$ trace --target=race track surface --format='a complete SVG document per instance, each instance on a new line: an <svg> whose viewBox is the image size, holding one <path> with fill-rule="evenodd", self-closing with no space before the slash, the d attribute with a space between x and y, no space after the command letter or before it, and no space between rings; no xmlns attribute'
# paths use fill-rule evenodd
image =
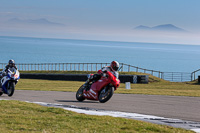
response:
<svg viewBox="0 0 200 133"><path fill-rule="evenodd" d="M113 96L108 102L104 103L99 103L98 101L94 101L86 100L82 102L78 102L75 97L75 92L69 92L47 91L36 91L20 90L16 90L13 96L9 97L5 94L1 96L0 97L2 99L18 100L23 101L39 102L56 103L66 105L74 105L80 107L95 109L107 110L110 111L119 111L124 112L137 113L149 115L153 115L163 117L179 119L193 121L200 122L200 97L195 97L173 96L168 96L150 95L128 94L114 94Z"/></svg>

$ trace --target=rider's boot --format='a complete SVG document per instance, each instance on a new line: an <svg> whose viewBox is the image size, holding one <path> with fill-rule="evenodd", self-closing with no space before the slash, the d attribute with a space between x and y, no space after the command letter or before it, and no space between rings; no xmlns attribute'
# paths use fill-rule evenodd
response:
<svg viewBox="0 0 200 133"><path fill-rule="evenodd" d="M3 92L2 88L2 84L0 82L0 92Z"/></svg>
<svg viewBox="0 0 200 133"><path fill-rule="evenodd" d="M86 81L84 85L83 85L86 90L86 92L89 88L90 79L86 80Z"/></svg>

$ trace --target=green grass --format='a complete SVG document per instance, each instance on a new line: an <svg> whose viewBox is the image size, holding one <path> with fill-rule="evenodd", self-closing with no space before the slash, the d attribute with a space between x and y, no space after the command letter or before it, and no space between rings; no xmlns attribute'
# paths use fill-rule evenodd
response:
<svg viewBox="0 0 200 133"><path fill-rule="evenodd" d="M190 82L178 83L163 81L159 80L161 81L151 82L148 84L131 84L131 89L129 90L125 89L125 84L123 83L120 84L120 86L115 93L135 94L157 95L163 95L182 96L187 96L200 97L200 85L195 82ZM85 83L84 82L74 81L66 81L50 80L46 80L26 79L20 79L16 87L16 89L25 90L34 90L53 91L65 91L76 92L81 85Z"/></svg>
<svg viewBox="0 0 200 133"><path fill-rule="evenodd" d="M136 94L157 95L163 95L182 96L187 96L200 97L200 85L196 82L198 81L188 82L172 82L166 81L154 76L150 75L149 76L149 84L131 84L131 89L129 90L125 89L125 84L121 83L120 86L115 93ZM20 79L16 89L27 90L34 90L55 91L69 91L74 92L78 90L78 88L85 82L71 81L64 81L48 80L44 80L24 79ZM85 74L96 73L95 71L91 72L75 71L28 71L19 71L22 73L44 73L65 74ZM120 72L120 74L125 75L135 75L133 74L142 75L146 75L145 73L129 72Z"/></svg>
<svg viewBox="0 0 200 133"><path fill-rule="evenodd" d="M121 118L115 118L107 116L91 116L80 114L75 113L61 109L46 107L41 107L43 106L33 104L16 101L0 101L0 132L4 133L15 132L44 132L48 133L53 132L142 132L140 133L146 132L151 133L155 132L170 133L178 132L182 133L187 132L192 132L181 129L174 128L166 126L159 125L127 119ZM196 81L184 83L174 83L170 82L151 76L149 77L150 83L148 84L131 84L131 90L125 89L125 84L121 84L117 91L114 93L139 94L165 95L190 96L200 96L200 88ZM46 80L24 79L20 79L18 85L17 83L16 89L25 90L33 90L56 91L70 91L74 92L85 82L71 81L64 81ZM79 74L96 73L94 72L88 72L84 73L80 72L72 72ZM120 73L123 74L139 74L137 73ZM62 72L54 72L57 73L64 73ZM63 72L67 74L69 72Z"/></svg>
<svg viewBox="0 0 200 133"><path fill-rule="evenodd" d="M72 133L70 132L79 133L92 133L96 132L107 133L119 133L117 132L126 133L128 132L133 133L142 133L146 132L151 133L186 133L193 132L187 130L160 125L129 119L121 118L116 118L108 116L94 116L76 113L59 108L46 107L35 104L22 102L18 101L0 101L0 133L28 133L32 132L37 133L54 133L52 132L61 133Z"/></svg>
<svg viewBox="0 0 200 133"><path fill-rule="evenodd" d="M180 96L185 96L200 97L200 85L188 83L183 83L165 82L156 82L158 83L141 84L131 84L131 89L129 90L124 89L125 87L124 83L123 85L122 83L119 89L118 89L117 93L135 94L159 95L163 95Z"/></svg>

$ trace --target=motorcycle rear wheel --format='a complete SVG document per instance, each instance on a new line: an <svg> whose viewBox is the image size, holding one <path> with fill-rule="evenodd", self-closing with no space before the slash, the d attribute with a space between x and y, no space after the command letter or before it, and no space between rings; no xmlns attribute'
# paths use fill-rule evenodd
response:
<svg viewBox="0 0 200 133"><path fill-rule="evenodd" d="M104 103L108 101L112 96L114 92L114 87L107 86L105 87L100 91L99 98L99 102Z"/></svg>
<svg viewBox="0 0 200 133"><path fill-rule="evenodd" d="M7 91L8 94L7 94L10 98L14 93L15 88L15 84L16 83L12 82L7 83L9 84L9 88L8 86Z"/></svg>
<svg viewBox="0 0 200 133"><path fill-rule="evenodd" d="M84 88L83 84L78 90L76 94L76 98L78 101L82 101L85 100L84 95L83 97L83 92L85 88Z"/></svg>

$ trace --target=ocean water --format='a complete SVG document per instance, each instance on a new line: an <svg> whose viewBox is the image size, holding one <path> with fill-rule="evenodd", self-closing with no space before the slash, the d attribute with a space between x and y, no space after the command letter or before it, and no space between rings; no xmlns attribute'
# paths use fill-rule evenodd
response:
<svg viewBox="0 0 200 133"><path fill-rule="evenodd" d="M124 63L139 67L148 69L161 71L166 72L191 72L200 68L200 45L163 44L153 43L124 42L102 41L79 40L63 39L34 38L18 37L10 37L0 36L0 63L7 63L9 59L14 59L16 63L101 63L105 63L110 62L116 60L121 63Z"/></svg>

